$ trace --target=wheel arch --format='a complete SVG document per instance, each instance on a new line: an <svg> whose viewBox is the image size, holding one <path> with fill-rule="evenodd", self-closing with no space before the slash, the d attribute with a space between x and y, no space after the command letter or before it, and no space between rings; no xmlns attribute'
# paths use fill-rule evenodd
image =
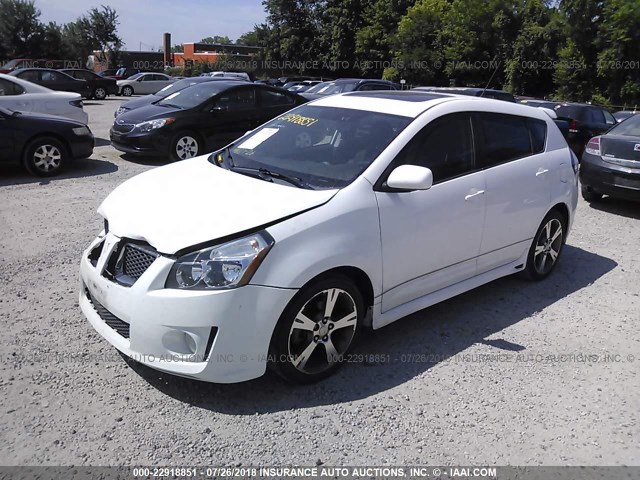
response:
<svg viewBox="0 0 640 480"><path fill-rule="evenodd" d="M24 161L28 149L32 143L40 139L45 138L52 138L62 143L68 155L71 155L71 149L69 144L67 140L61 135L57 133L47 132L40 132L35 134L26 140L20 154L20 160Z"/></svg>
<svg viewBox="0 0 640 480"><path fill-rule="evenodd" d="M550 212L555 211L559 212L562 216L564 220L564 226L563 224L564 229L567 234L571 221L571 216L569 207L563 202L560 202L553 206L549 211ZM567 235L565 233L564 238L565 243L566 241Z"/></svg>
<svg viewBox="0 0 640 480"><path fill-rule="evenodd" d="M335 267L318 274L305 283L304 287L332 275L341 275L346 277L353 281L362 295L366 309L372 306L374 302L374 291L372 282L367 273L358 267L350 266L341 266L339 267Z"/></svg>

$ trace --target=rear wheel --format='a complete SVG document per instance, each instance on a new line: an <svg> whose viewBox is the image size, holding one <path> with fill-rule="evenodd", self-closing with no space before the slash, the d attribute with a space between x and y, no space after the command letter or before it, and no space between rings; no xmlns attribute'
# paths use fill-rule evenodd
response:
<svg viewBox="0 0 640 480"><path fill-rule="evenodd" d="M349 278L339 275L332 275L311 284L300 290L283 312L274 332L270 347L270 367L287 380L298 383L311 383L329 376L340 367L359 330L364 314L364 305L362 296L355 284Z"/></svg>
<svg viewBox="0 0 640 480"><path fill-rule="evenodd" d="M603 196L603 194L597 192L590 187L583 185L581 187L581 194L584 200L588 202L593 202L601 200Z"/></svg>
<svg viewBox="0 0 640 480"><path fill-rule="evenodd" d="M27 171L33 175L45 177L52 176L58 174L68 159L68 153L66 148L63 143L54 138L47 137L43 137L34 140L27 146L24 153L23 162Z"/></svg>
<svg viewBox="0 0 640 480"><path fill-rule="evenodd" d="M133 95L134 91L132 87L127 85L128 86L123 87L121 92L123 96L128 97Z"/></svg>
<svg viewBox="0 0 640 480"><path fill-rule="evenodd" d="M538 281L543 279L550 275L555 268L559 260L565 241L566 220L562 214L557 210L553 210L544 219L535 236L529 252L525 273L530 279Z"/></svg>
<svg viewBox="0 0 640 480"><path fill-rule="evenodd" d="M105 89L101 87L96 87L93 92L92 95L96 100L103 100L107 97L107 93Z"/></svg>
<svg viewBox="0 0 640 480"><path fill-rule="evenodd" d="M193 132L181 132L176 135L171 143L170 157L172 161L177 161L184 160L198 156L201 152L202 148L198 138Z"/></svg>

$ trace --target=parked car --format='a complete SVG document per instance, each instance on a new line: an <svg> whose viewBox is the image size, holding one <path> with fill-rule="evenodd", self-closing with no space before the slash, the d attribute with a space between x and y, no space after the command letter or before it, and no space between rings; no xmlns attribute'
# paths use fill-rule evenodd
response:
<svg viewBox="0 0 640 480"><path fill-rule="evenodd" d="M587 201L592 202L600 200L604 194L614 197L632 200L640 200L640 115L635 115L618 124L603 135L594 137L587 143L580 167L580 176L582 197Z"/></svg>
<svg viewBox="0 0 640 480"><path fill-rule="evenodd" d="M134 94L144 95L157 93L157 92L176 81L177 80L165 74L157 73L138 73L125 80L118 80L117 84L121 95L129 97Z"/></svg>
<svg viewBox="0 0 640 480"><path fill-rule="evenodd" d="M417 87L412 90L432 92L472 96L501 100L511 102L515 102L515 97L510 93L502 90L478 88L474 87Z"/></svg>
<svg viewBox="0 0 640 480"><path fill-rule="evenodd" d="M141 70L129 67L121 67L116 71L115 75L111 76L111 78L113 78L117 80L124 80L129 78L132 76L142 72Z"/></svg>
<svg viewBox="0 0 640 480"><path fill-rule="evenodd" d="M119 69L107 69L97 72L97 75L104 78L105 77L112 77L116 75Z"/></svg>
<svg viewBox="0 0 640 480"><path fill-rule="evenodd" d="M586 143L593 137L603 133L617 123L613 115L604 108L592 105L575 103L561 103L554 107L558 118L569 121L569 133L566 140L579 159L581 158L585 148Z"/></svg>
<svg viewBox="0 0 640 480"><path fill-rule="evenodd" d="M121 184L98 208L106 226L81 257L79 306L98 333L124 354L158 370L197 379L228 383L259 377L269 366L290 381L311 382L329 375L340 365L358 333L368 327L377 329L414 312L504 276L523 271L536 281L548 277L557 265L574 218L578 195L577 160L545 111L507 102L415 92L372 91L329 96L279 116L213 154L151 170ZM188 88L187 92L219 84L206 84Z"/></svg>
<svg viewBox="0 0 640 480"><path fill-rule="evenodd" d="M87 126L79 122L45 114L20 112L0 107L0 161L4 163L21 163L29 173L39 176L52 176L57 174L73 159L88 157L92 155L94 146L94 137Z"/></svg>
<svg viewBox="0 0 640 480"><path fill-rule="evenodd" d="M225 78L242 80L247 81L251 81L250 76L245 72L231 72L218 71L214 72L210 72L205 75L211 77Z"/></svg>
<svg viewBox="0 0 640 480"><path fill-rule="evenodd" d="M632 111L620 111L613 113L613 116L616 120L619 123L628 118L638 113L638 111L634 110Z"/></svg>
<svg viewBox="0 0 640 480"><path fill-rule="evenodd" d="M199 83L176 92L152 104L122 114L117 117L110 131L111 144L117 149L126 153L167 156L173 160L183 160L208 152L235 139L272 118L306 101L303 97L281 89L247 82L240 82L231 80Z"/></svg>
<svg viewBox="0 0 640 480"><path fill-rule="evenodd" d="M386 80L344 78L329 82L328 85L313 92L305 92L301 94L306 98L311 99L316 99L323 96L349 92L361 91L388 90L397 90L398 86L394 83Z"/></svg>
<svg viewBox="0 0 640 480"><path fill-rule="evenodd" d="M75 120L84 124L88 124L88 116L84 109L81 95L76 93L54 91L47 88L10 75L0 74L0 107L18 111L54 115Z"/></svg>
<svg viewBox="0 0 640 480"><path fill-rule="evenodd" d="M59 91L74 92L79 94L83 97L88 98L91 94L88 83L84 80L79 80L57 70L44 68L29 68L27 69L21 69L13 70L9 75L43 86L52 90Z"/></svg>
<svg viewBox="0 0 640 480"><path fill-rule="evenodd" d="M196 84L205 82L218 81L244 81L236 78L213 77L205 76L203 77L194 77L178 80L174 83L165 87L157 93L143 96L139 98L129 100L122 103L114 113L114 117L135 109L152 104L174 93Z"/></svg>
<svg viewBox="0 0 640 480"><path fill-rule="evenodd" d="M319 84L324 83L320 80L308 80L300 83L299 84L289 88L289 90L298 93L302 93L307 91L312 87Z"/></svg>
<svg viewBox="0 0 640 480"><path fill-rule="evenodd" d="M62 69L60 71L74 78L86 81L91 92L89 98L93 98L97 100L104 100L109 95L116 95L119 91L115 79L103 78L91 71L83 69Z"/></svg>

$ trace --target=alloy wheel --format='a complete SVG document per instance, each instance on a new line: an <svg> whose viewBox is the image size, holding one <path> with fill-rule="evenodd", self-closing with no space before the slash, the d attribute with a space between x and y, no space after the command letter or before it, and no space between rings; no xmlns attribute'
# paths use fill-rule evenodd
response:
<svg viewBox="0 0 640 480"><path fill-rule="evenodd" d="M289 357L293 366L300 372L307 374L314 374L323 372L342 360L342 357L349 347L354 337L357 327L358 313L355 301L349 293L341 289L333 288L320 291L308 301L304 305L297 314L289 332L288 341Z"/></svg>
<svg viewBox="0 0 640 480"><path fill-rule="evenodd" d="M182 160L195 157L198 153L198 144L194 137L188 136L183 136L176 141L175 151L177 158Z"/></svg>
<svg viewBox="0 0 640 480"><path fill-rule="evenodd" d="M33 165L39 170L46 173L59 168L62 161L62 153L56 146L48 144L43 144L36 149L33 155Z"/></svg>
<svg viewBox="0 0 640 480"><path fill-rule="evenodd" d="M98 87L100 88L96 88L94 92L94 98L98 99L96 100L101 100L105 99L107 95L106 91L102 88Z"/></svg>
<svg viewBox="0 0 640 480"><path fill-rule="evenodd" d="M561 222L555 218L551 218L541 230L537 240L534 255L534 267L537 273L541 275L547 274L553 267L558 258L562 246L563 238L563 231Z"/></svg>

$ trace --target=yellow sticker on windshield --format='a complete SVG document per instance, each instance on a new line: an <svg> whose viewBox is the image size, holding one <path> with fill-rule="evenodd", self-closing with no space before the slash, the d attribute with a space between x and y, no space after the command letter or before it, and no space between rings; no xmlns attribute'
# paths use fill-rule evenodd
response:
<svg viewBox="0 0 640 480"><path fill-rule="evenodd" d="M319 121L317 119L310 117L306 117L298 114L287 114L278 118L278 120L282 120L302 126L308 127Z"/></svg>

